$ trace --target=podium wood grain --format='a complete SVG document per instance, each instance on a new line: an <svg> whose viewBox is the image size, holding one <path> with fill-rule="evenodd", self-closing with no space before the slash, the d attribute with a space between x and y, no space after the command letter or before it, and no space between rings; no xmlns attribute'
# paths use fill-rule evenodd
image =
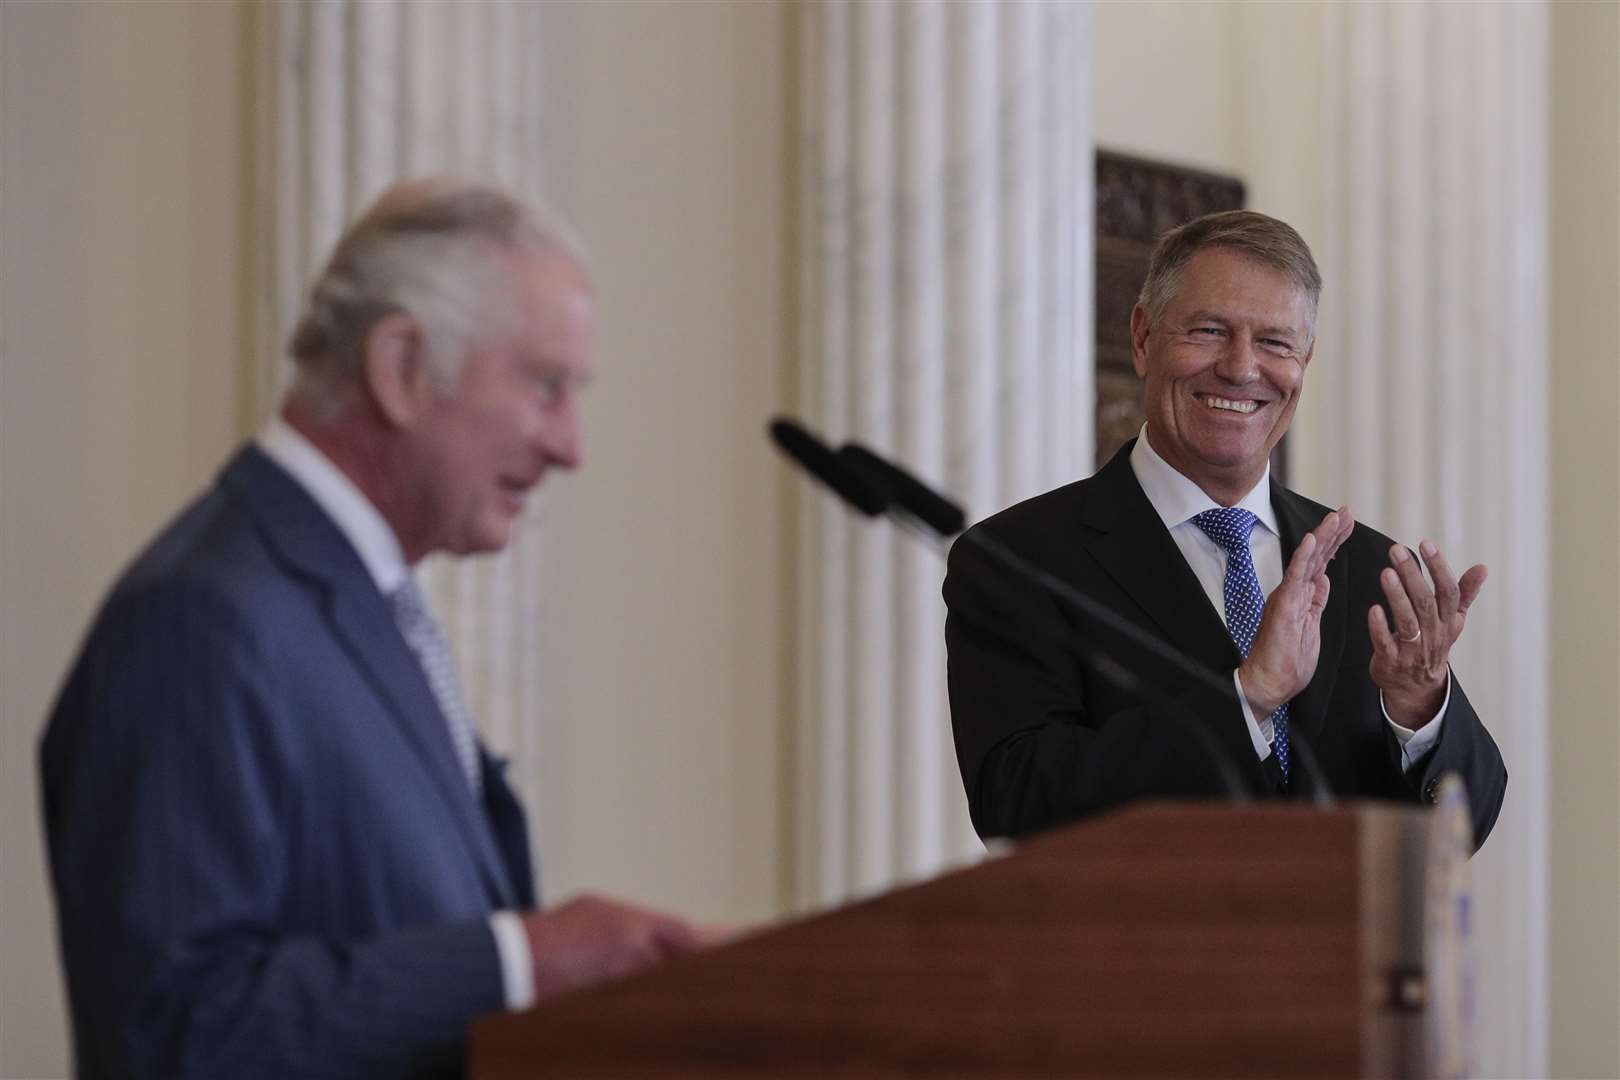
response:
<svg viewBox="0 0 1620 1080"><path fill-rule="evenodd" d="M533 1077L731 1077L1380 1076L1422 1075L1424 1010L1391 999L1394 973L1421 980L1425 814L1417 809L1353 803L1325 812L1286 802L1242 805L1159 803L1117 812L1023 843L1013 853L926 883L786 925L633 977L554 1000L528 1013L481 1021L474 1031L470 1071L475 1080Z"/></svg>

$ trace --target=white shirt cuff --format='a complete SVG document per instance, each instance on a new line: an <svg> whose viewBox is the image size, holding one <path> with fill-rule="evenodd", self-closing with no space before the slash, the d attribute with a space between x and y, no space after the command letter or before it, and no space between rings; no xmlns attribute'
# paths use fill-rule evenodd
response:
<svg viewBox="0 0 1620 1080"><path fill-rule="evenodd" d="M535 997L532 956L529 948L528 937L519 914L511 910L494 911L489 917L489 926L495 942L501 969L506 1006L509 1011L521 1011L534 1005Z"/></svg>
<svg viewBox="0 0 1620 1080"><path fill-rule="evenodd" d="M1257 758L1262 761L1272 754L1271 736L1269 730L1272 726L1270 717L1265 718L1265 730L1260 722L1256 720L1241 683L1238 671L1234 669L1233 678L1238 698Z"/></svg>
<svg viewBox="0 0 1620 1080"><path fill-rule="evenodd" d="M1439 711L1417 730L1409 729L1395 723L1390 717L1381 691L1380 704L1386 720L1390 725L1402 749L1402 772L1410 771L1415 761L1420 760L1432 749L1439 739L1445 712L1449 705L1452 683L1452 675L1448 666L1446 693Z"/></svg>

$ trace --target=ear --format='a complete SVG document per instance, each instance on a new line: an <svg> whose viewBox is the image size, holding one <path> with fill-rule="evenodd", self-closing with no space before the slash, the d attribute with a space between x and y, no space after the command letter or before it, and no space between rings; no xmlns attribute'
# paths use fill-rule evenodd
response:
<svg viewBox="0 0 1620 1080"><path fill-rule="evenodd" d="M1147 313L1141 304L1136 304L1133 309L1131 315L1130 331L1133 366L1137 375L1146 378L1147 358L1147 342L1151 332L1151 327Z"/></svg>
<svg viewBox="0 0 1620 1080"><path fill-rule="evenodd" d="M420 327L412 317L403 313L395 313L382 317L368 332L363 344L362 381L370 397L389 424L395 427L406 427L414 423L429 400L432 390L423 353L424 349Z"/></svg>
<svg viewBox="0 0 1620 1080"><path fill-rule="evenodd" d="M1316 339L1314 333L1311 342L1306 352L1299 362L1300 368L1302 373L1307 369L1313 357L1316 343Z"/></svg>

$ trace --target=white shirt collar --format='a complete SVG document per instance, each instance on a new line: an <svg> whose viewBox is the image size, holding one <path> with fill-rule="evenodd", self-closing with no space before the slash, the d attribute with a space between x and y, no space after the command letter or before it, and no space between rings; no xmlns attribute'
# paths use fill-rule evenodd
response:
<svg viewBox="0 0 1620 1080"><path fill-rule="evenodd" d="M1199 513L1220 506L1211 497L1162 458L1150 445L1145 423L1130 456L1130 464L1144 492L1169 531L1173 530ZM1251 512L1272 534L1279 535L1270 496L1269 461L1260 481L1235 505Z"/></svg>
<svg viewBox="0 0 1620 1080"><path fill-rule="evenodd" d="M410 573L397 537L389 523L361 491L323 452L277 414L256 437L257 447L295 479L330 518L355 549L382 595L389 595L402 584Z"/></svg>

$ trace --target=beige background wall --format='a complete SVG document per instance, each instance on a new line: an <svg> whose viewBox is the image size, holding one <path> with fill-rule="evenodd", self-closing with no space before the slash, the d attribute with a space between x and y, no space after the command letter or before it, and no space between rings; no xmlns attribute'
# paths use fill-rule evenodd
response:
<svg viewBox="0 0 1620 1080"><path fill-rule="evenodd" d="M1561 3L1553 8L1550 322L1552 326L1552 590L1553 630L1550 762L1550 1062L1559 1076L1620 1077L1620 743L1620 630L1617 626L1617 555L1620 551L1620 441L1616 435L1620 409L1620 5Z"/></svg>
<svg viewBox="0 0 1620 1080"><path fill-rule="evenodd" d="M792 365L791 10L782 4L559 4L544 56L554 201L577 222L593 253L601 296L600 384L589 395L586 472L557 481L546 506L556 550L545 598L553 664L545 722L546 788L537 810L548 892L608 887L714 919L751 920L779 910L785 891L782 653L783 475L759 435L765 416L788 401ZM0 1077L64 1075L66 1055L35 805L33 750L43 712L100 591L143 539L197 488L241 432L242 242L244 42L232 4L17 3L0 6L0 805ZM1558 1076L1620 1076L1620 933L1617 575L1616 421L1620 419L1615 121L1617 33L1613 6L1559 4L1554 15L1554 550L1555 658L1552 1046ZM1095 132L1099 144L1246 175L1254 202L1296 221L1309 239L1318 233L1308 6L1105 4L1093 9ZM1301 440L1299 468L1308 487L1313 447Z"/></svg>

